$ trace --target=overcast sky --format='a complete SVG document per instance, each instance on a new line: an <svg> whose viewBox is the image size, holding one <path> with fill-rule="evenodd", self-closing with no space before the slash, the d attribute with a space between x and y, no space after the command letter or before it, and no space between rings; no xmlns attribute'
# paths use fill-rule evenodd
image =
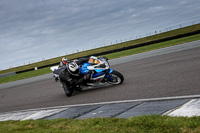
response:
<svg viewBox="0 0 200 133"><path fill-rule="evenodd" d="M136 38L136 36L144 36L155 33L155 31L165 31L171 27L171 29L178 28L180 24L185 26L200 22L200 0L0 0L0 69L7 69L7 68L39 61L71 53L88 49L99 47L113 43L119 42Z"/></svg>

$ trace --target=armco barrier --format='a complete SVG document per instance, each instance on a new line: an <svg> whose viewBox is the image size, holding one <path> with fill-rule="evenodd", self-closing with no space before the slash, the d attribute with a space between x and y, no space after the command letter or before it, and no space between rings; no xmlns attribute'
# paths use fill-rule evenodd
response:
<svg viewBox="0 0 200 133"><path fill-rule="evenodd" d="M35 68L30 68L32 69L21 70L23 71L17 71L16 74L21 73L22 73L35 70Z"/></svg>
<svg viewBox="0 0 200 133"><path fill-rule="evenodd" d="M200 34L200 30L198 30L193 32L182 34L181 34L174 36L166 38L156 40L144 43L134 45L126 47L121 48L108 51L94 54L85 56L83 57L95 56L99 56L112 53L126 50L140 47L149 45L162 42L169 41L174 39L178 39L184 37L190 36L193 35ZM56 63L55 63L42 66L38 67L37 68L39 69L52 66L60 64L58 63L60 62ZM30 71L35 70L35 68L30 68L32 69L29 69L21 71L16 72L16 74Z"/></svg>
<svg viewBox="0 0 200 133"><path fill-rule="evenodd" d="M0 74L0 77L4 77L14 75L17 73L15 72L8 72L10 73Z"/></svg>
<svg viewBox="0 0 200 133"><path fill-rule="evenodd" d="M134 45L126 47L121 48L108 51L100 53L95 54L95 56L98 56L112 53L126 50L135 48L149 45L162 42L169 41L174 39L178 39L183 37L192 36L190 35L200 34L200 30L194 32L183 34L182 34L170 37L161 39L148 42ZM91 56L90 54L89 56Z"/></svg>
<svg viewBox="0 0 200 133"><path fill-rule="evenodd" d="M56 63L51 64L38 67L38 69L39 69L52 66L57 65L59 65L60 62Z"/></svg>
<svg viewBox="0 0 200 133"><path fill-rule="evenodd" d="M46 65L42 66L36 68L39 69L52 66L60 64L58 63L54 63L52 64L51 64ZM32 69L21 70L23 71L17 71L16 74L22 73L35 70L35 68L30 68Z"/></svg>
<svg viewBox="0 0 200 133"><path fill-rule="evenodd" d="M166 38L156 40L144 43L134 45L126 47L121 48L108 51L104 52L98 53L91 55L84 56L84 57L95 56L99 56L108 54L116 52L118 52L130 49L141 47L157 43L168 41L175 39L179 39L180 38L189 36L193 35L200 34L200 30L197 31L189 33L182 34Z"/></svg>

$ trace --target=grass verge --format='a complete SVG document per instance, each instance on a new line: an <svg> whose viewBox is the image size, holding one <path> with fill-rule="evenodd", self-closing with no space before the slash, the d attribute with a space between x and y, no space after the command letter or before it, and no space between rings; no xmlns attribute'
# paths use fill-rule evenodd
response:
<svg viewBox="0 0 200 133"><path fill-rule="evenodd" d="M112 59L121 57L130 55L144 52L161 48L166 47L173 46L179 44L193 41L198 40L200 40L200 34L196 34L198 35L195 35L178 39L173 40L165 42L159 43L154 44L137 48L114 53L105 55L103 55L109 59ZM0 84L5 83L22 79L28 78L45 74L52 72L48 66L47 68L39 69L36 71L32 71L18 74L10 76L0 78Z"/></svg>
<svg viewBox="0 0 200 133"><path fill-rule="evenodd" d="M50 73L52 72L49 67L47 68L39 69L35 71L31 71L22 73L9 76L0 78L0 84L9 82L19 80L28 78L37 76Z"/></svg>
<svg viewBox="0 0 200 133"><path fill-rule="evenodd" d="M104 55L105 56L109 59L117 58L130 55L136 54L149 51L158 49L162 48L176 45L185 43L194 41L199 40L200 40L200 34L195 35L191 36L178 39L173 40L160 43L156 43L151 45L146 46L132 49L123 51L110 54Z"/></svg>
<svg viewBox="0 0 200 133"><path fill-rule="evenodd" d="M155 133L159 132L166 133L164 132L171 133L185 133L192 132L190 133L200 132L200 117L194 117L190 118L186 117L173 117L165 116L152 115L148 116L144 116L134 117L129 119L113 118L101 118L85 119L81 120L77 119L66 119L44 120L37 120L15 121L10 121L0 122L0 132L3 133L27 133L31 132L38 133L48 133L52 132L56 133L73 132L89 133L100 132L105 132L114 133L121 132L126 133L124 132L139 133L146 132L151 133L151 132Z"/></svg>

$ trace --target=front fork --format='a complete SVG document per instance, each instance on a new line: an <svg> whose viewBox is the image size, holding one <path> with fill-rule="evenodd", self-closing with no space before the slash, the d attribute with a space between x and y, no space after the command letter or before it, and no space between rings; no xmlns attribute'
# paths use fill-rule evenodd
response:
<svg viewBox="0 0 200 133"><path fill-rule="evenodd" d="M113 79L109 74L113 72L113 69L110 68L107 73L105 77L108 79L106 80L112 81Z"/></svg>

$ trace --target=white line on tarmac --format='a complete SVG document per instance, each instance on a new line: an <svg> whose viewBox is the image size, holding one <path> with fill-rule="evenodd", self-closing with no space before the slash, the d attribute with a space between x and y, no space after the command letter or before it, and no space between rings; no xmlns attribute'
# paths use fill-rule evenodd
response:
<svg viewBox="0 0 200 133"><path fill-rule="evenodd" d="M200 99L193 99L191 100L185 104L183 105L179 108L175 110L174 110L167 115L171 116L181 116L185 117L188 116L186 117L200 116Z"/></svg>
<svg viewBox="0 0 200 133"><path fill-rule="evenodd" d="M112 104L122 103L135 102L145 102L156 101L171 100L186 99L200 98L200 95L189 95L185 96L179 96L169 97L153 98L142 99L130 100L114 101L106 102L92 103L80 104L72 105L58 106L52 107L42 108L32 109L24 110L9 112L0 113L1 116L1 114L14 113L20 112L35 111L43 110L58 109L64 108L77 107L83 106L96 105Z"/></svg>

